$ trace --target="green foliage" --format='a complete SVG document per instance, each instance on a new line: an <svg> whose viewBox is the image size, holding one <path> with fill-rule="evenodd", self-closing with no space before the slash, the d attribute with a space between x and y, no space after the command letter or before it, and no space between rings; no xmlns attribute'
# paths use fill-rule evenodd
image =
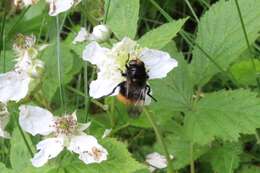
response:
<svg viewBox="0 0 260 173"><path fill-rule="evenodd" d="M260 71L260 61L256 59L254 60L253 60L255 64L256 68L256 73L255 71L251 60L244 60L235 64L232 66L231 66L230 70L234 77L240 85L248 86L249 85L254 85L255 87L256 83L257 85L256 78L258 78L257 72L258 74Z"/></svg>
<svg viewBox="0 0 260 173"><path fill-rule="evenodd" d="M196 42L222 69L226 70L233 61L239 57L247 48L240 21L236 7L234 1L219 1L210 8L203 16L198 26L198 31L197 35ZM239 0L239 2L243 16L243 19L246 26L247 32L248 37L251 45L255 41L258 36L259 29L260 25L260 1L256 0ZM192 70L194 75L194 79L197 84L201 86L209 81L211 77L220 71L207 57L198 47L195 47L193 51L193 59L191 65Z"/></svg>
<svg viewBox="0 0 260 173"><path fill-rule="evenodd" d="M184 128L176 123L171 123L171 127L172 133L168 135L166 135L165 139L168 149L170 153L174 158L173 166L175 169L179 169L184 167L190 164L191 160L191 159L195 160L199 158L202 155L206 153L209 149L208 147L204 146L204 147L196 145L189 141L185 134ZM162 153L163 153L161 146L157 143L154 147Z"/></svg>
<svg viewBox="0 0 260 173"><path fill-rule="evenodd" d="M212 167L215 172L227 173L231 173L235 171L234 170L238 168L240 161L240 155L242 152L242 148L241 144L233 143L227 143L222 146L218 146L211 149L206 155L206 159L210 162Z"/></svg>
<svg viewBox="0 0 260 173"><path fill-rule="evenodd" d="M259 59L260 51L259 47L260 15L260 0L237 0L240 6L245 27L251 48L248 48L235 0L214 0L192 0L188 1L172 0L163 1L157 0L84 0L58 16L60 28L57 32L56 18L48 15L49 7L45 0L40 0L38 3L22 9L17 9L10 3L0 2L0 72L13 70L16 56L12 47L14 39L17 33L36 35L37 45L48 44L47 49L40 53L38 58L45 62L45 67L42 77L34 83L32 92L19 102L9 102L7 106L11 115L10 122L5 129L12 135L10 140L6 139L0 139L0 172L9 173L149 173L148 165L145 161L146 154L158 151L164 156L166 148L173 158L171 166L180 173L259 173L259 155L260 101L257 85L259 79L260 65ZM95 99L90 97L88 93L90 83L97 78L98 69L88 62L82 61L82 52L90 40L77 44L71 44L80 28L85 27L91 34L94 26L99 24L107 24L113 33L108 41L99 44L110 49L114 44L126 36L136 40L140 46L167 52L178 61L178 67L169 72L166 78L153 80L146 82L151 86L152 94L157 100L144 108L155 118L154 124L159 127L159 139L145 113L135 118L128 115L128 107L113 97ZM108 160L101 163L84 164L75 153L64 150L59 155L40 168L32 167L31 156L17 123L18 107L22 104L28 104L37 105L48 109L56 115L67 114L76 110L79 122L85 123L91 120L92 124L86 132L98 138L98 142L108 150ZM26 140L34 155L35 145L40 141L40 137L30 136L24 132ZM58 64L61 68L61 82L65 105L63 109L59 95ZM113 129L107 138L101 139L105 129ZM155 173L173 173L168 169L159 169ZM57 61L57 55L60 51L61 65ZM256 72L251 62L256 64ZM160 138L167 148L161 145ZM189 37L190 43L183 34ZM57 34L61 35L57 42ZM2 129L0 121L0 135ZM198 17L200 21L193 20ZM193 171L192 165L196 165ZM2 82L0 87L5 86Z"/></svg>
<svg viewBox="0 0 260 173"><path fill-rule="evenodd" d="M176 36L176 35L180 30L184 24L186 22L187 18L185 19L180 19L180 20L168 23L162 25L157 28L150 31L140 38L138 41L139 44L144 47L160 49L164 47L168 43L172 40L172 38Z"/></svg>
<svg viewBox="0 0 260 173"><path fill-rule="evenodd" d="M135 37L137 30L137 26L139 11L139 0L130 0L132 1L126 0L112 0L110 6L107 18L107 24L118 38L120 39L126 36L133 38ZM106 7L108 4L108 0L106 0Z"/></svg>
<svg viewBox="0 0 260 173"><path fill-rule="evenodd" d="M51 101L56 92L59 87L59 83L57 79L58 75L57 66L57 60L56 49L55 44L51 44L45 52L43 53L42 58L45 63L45 68L46 70L43 77L43 84L42 89L44 94L48 101ZM80 71L82 66L80 58L74 50L67 44L62 44L61 47L61 55L60 55L62 59L61 61L62 81L61 81L64 85L69 83L73 78L75 74L76 74Z"/></svg>
<svg viewBox="0 0 260 173"><path fill-rule="evenodd" d="M10 158L12 166L15 172L16 171L20 171L27 167L27 166L31 165L30 158L31 160L31 156L25 143L22 139L21 141L21 134L19 130L19 129L15 128L13 132L11 141L11 145ZM32 145L29 146L32 147ZM29 139L28 137L27 139Z"/></svg>
<svg viewBox="0 0 260 173"><path fill-rule="evenodd" d="M226 91L220 91L208 94L203 98L193 107L193 111L187 112L187 116L185 118L184 125L188 136L190 140L196 143L204 145L212 142L215 138L219 138L223 140L233 141L237 141L241 133L244 134L254 134L256 128L260 127L260 116L257 114L260 110L260 102L258 98L256 98L256 93L240 89L242 90Z"/></svg>

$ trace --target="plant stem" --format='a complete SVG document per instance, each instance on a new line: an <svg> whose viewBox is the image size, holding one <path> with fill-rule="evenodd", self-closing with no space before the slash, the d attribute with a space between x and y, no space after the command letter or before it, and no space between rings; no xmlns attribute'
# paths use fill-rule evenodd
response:
<svg viewBox="0 0 260 173"><path fill-rule="evenodd" d="M106 24L109 11L111 2L111 0L108 0L108 4L105 12L104 24Z"/></svg>
<svg viewBox="0 0 260 173"><path fill-rule="evenodd" d="M195 19L198 24L199 22L199 18L197 16L190 3L189 0L185 0L185 2L190 10Z"/></svg>
<svg viewBox="0 0 260 173"><path fill-rule="evenodd" d="M174 173L174 170L172 165L172 161L166 145L164 141L161 133L160 130L155 121L153 118L153 117L146 108L144 108L144 112L147 118L151 124L158 140L158 141L162 147L166 156L167 162L168 164L167 173Z"/></svg>
<svg viewBox="0 0 260 173"><path fill-rule="evenodd" d="M11 28L8 32L7 37L10 37L12 33L15 28L15 27L23 18L27 12L30 8L32 6L28 6L22 13L19 17L15 22L14 25L13 24Z"/></svg>
<svg viewBox="0 0 260 173"><path fill-rule="evenodd" d="M249 50L252 55L251 57L250 55L250 58L253 68L255 75L257 74L256 65L254 61L253 54L253 52L251 48L249 40L246 29L242 15L238 1L239 0L235 0L235 2L237 9L240 20L241 25L243 30L243 32L247 46ZM256 76L256 81L258 88L258 92L260 92L260 83L258 79L257 78Z"/></svg>
<svg viewBox="0 0 260 173"><path fill-rule="evenodd" d="M62 80L61 69L61 65L60 48L60 31L59 16L57 16L56 19L56 46L57 62L57 70L58 76L59 88L60 100L62 109L64 112L64 106L63 89Z"/></svg>
<svg viewBox="0 0 260 173"><path fill-rule="evenodd" d="M0 40L2 44L2 46L0 48L0 55L1 53L2 51L3 53L3 72L7 71L6 70L6 64L5 49L5 40L6 42L5 35L5 28L6 16L6 12L4 12L4 13L1 29L1 38L0 36L1 40Z"/></svg>
<svg viewBox="0 0 260 173"><path fill-rule="evenodd" d="M28 142L24 133L19 124L18 116L14 116L16 117L16 121L18 128L23 140L24 140L24 142L27 148L29 153L30 153L31 157L33 157L33 153L31 148L30 147L29 142Z"/></svg>
<svg viewBox="0 0 260 173"><path fill-rule="evenodd" d="M191 143L190 146L190 171L191 173L195 173L195 168L193 156L193 143Z"/></svg>

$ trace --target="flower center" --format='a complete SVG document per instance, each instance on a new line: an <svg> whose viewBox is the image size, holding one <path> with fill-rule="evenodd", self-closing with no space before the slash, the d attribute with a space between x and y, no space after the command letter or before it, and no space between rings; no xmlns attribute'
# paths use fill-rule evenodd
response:
<svg viewBox="0 0 260 173"><path fill-rule="evenodd" d="M95 160L99 160L102 155L103 152L99 149L95 147L92 148L92 153L94 154L92 154Z"/></svg>
<svg viewBox="0 0 260 173"><path fill-rule="evenodd" d="M55 121L55 125L54 126L56 130L55 132L55 136L62 135L69 135L74 133L76 129L77 125L77 121L72 117L74 116L66 116L59 118Z"/></svg>

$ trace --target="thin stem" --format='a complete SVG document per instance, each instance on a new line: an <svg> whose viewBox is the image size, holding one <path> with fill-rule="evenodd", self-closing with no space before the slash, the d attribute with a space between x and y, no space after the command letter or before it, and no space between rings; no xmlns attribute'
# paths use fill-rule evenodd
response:
<svg viewBox="0 0 260 173"><path fill-rule="evenodd" d="M84 62L84 89L85 99L84 97L85 101L85 109L86 111L85 122L87 122L88 118L89 100L88 87L88 63L86 62Z"/></svg>
<svg viewBox="0 0 260 173"><path fill-rule="evenodd" d="M163 139L162 135L158 126L153 118L153 117L146 108L144 108L144 112L147 118L151 124L158 140L158 141L162 147L166 156L167 162L168 162L168 166L167 173L174 173L174 170L172 165L172 161L170 157L170 155L167 148L166 144Z"/></svg>
<svg viewBox="0 0 260 173"><path fill-rule="evenodd" d="M190 146L190 171L191 173L195 173L195 168L193 156L193 143L191 143Z"/></svg>
<svg viewBox="0 0 260 173"><path fill-rule="evenodd" d="M109 110L108 109L107 105L104 105L100 102L94 99L90 100L90 101L105 111ZM81 92L81 91L74 88L70 86L67 86L67 89L75 93L76 94L85 98L85 96L86 98L85 93Z"/></svg>
<svg viewBox="0 0 260 173"><path fill-rule="evenodd" d="M30 153L31 157L33 157L33 152L31 148L30 147L29 142L28 142L24 133L19 124L18 120L18 116L14 116L16 117L16 122L20 133L22 137L27 148L29 153Z"/></svg>
<svg viewBox="0 0 260 173"><path fill-rule="evenodd" d="M238 1L239 0L235 0L235 2L237 9L240 20L240 21L243 31L247 46L252 55L253 55L253 52L251 48L249 40L246 29L242 15ZM257 72L256 68L256 64L255 64L253 56L250 56L250 58L253 68L255 74L255 76ZM256 80L259 92L260 92L260 83L258 79L257 78L256 76Z"/></svg>
<svg viewBox="0 0 260 173"><path fill-rule="evenodd" d="M110 7L111 0L108 0L108 4L105 12L104 24L106 24L109 11Z"/></svg>
<svg viewBox="0 0 260 173"><path fill-rule="evenodd" d="M59 92L61 104L62 110L64 110L64 104L63 91L62 78L61 69L61 65L60 48L60 31L59 20L59 16L57 16L56 19L56 44L57 48L56 46L57 62L57 68L58 78L59 88Z"/></svg>
<svg viewBox="0 0 260 173"><path fill-rule="evenodd" d="M199 23L199 18L197 16L190 3L189 0L185 0L185 2L193 15L197 23Z"/></svg>
<svg viewBox="0 0 260 173"><path fill-rule="evenodd" d="M1 36L2 46L0 50L3 54L3 72L7 71L6 70L6 55L5 48L6 50L5 42L6 44L5 31L5 25L6 17L6 13L5 13L3 18L3 22L1 30Z"/></svg>

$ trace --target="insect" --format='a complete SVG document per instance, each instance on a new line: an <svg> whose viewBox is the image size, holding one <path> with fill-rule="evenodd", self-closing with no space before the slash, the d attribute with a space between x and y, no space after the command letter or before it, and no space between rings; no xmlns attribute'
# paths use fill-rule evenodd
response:
<svg viewBox="0 0 260 173"><path fill-rule="evenodd" d="M128 106L128 111L129 115L136 117L139 116L142 111L142 107L144 104L146 95L150 96L154 101L158 101L151 95L151 89L149 85L148 86L147 81L149 77L146 71L144 62L138 59L134 59L136 60L131 60L125 65L126 69L122 74L126 79L126 80L117 85L113 90L110 95L114 93L117 88L119 87L119 94L117 95L117 99L123 103Z"/></svg>

